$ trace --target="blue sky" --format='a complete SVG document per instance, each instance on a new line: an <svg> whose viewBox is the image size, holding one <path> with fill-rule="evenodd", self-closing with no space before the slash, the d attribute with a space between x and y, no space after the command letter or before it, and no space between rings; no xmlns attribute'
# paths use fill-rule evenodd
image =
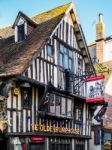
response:
<svg viewBox="0 0 112 150"><path fill-rule="evenodd" d="M98 20L98 15L99 13L103 13L103 19L105 24L106 36L110 36L112 33L112 0L72 0L75 5L80 21L81 25L82 25L83 31L85 35L87 42L91 42L91 41L95 40L96 36L95 35L95 24ZM22 11L29 16L32 16L36 14L53 8L60 5L64 4L68 2L72 2L69 0L0 0L0 28L5 26L12 25L17 15L18 11Z"/></svg>

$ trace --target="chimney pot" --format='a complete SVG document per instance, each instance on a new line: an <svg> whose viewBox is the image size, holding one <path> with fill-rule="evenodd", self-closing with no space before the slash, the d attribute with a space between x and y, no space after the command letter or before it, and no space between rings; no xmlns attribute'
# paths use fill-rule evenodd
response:
<svg viewBox="0 0 112 150"><path fill-rule="evenodd" d="M103 14L101 12L99 15L99 23L103 23Z"/></svg>

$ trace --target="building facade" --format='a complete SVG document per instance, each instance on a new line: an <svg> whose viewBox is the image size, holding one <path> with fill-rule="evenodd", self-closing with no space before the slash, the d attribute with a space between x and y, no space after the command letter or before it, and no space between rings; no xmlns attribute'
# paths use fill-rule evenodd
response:
<svg viewBox="0 0 112 150"><path fill-rule="evenodd" d="M93 116L93 123L94 121L92 136L93 137L91 141L92 145L91 150L95 149L102 150L102 149L106 150L107 149L111 150L112 148L112 140L111 136L112 132L111 133L112 125L112 114L111 109L112 104L111 100L112 96L112 92L111 88L112 88L111 84L112 78L112 38L111 36L107 37L105 35L105 26L103 20L103 15L101 14L99 14L99 20L96 26L96 40L89 45L88 46L91 58L94 64L97 74L101 74L105 75L105 101L109 102L108 103L107 111L106 112L101 122L96 122ZM96 138L96 130L97 130L101 131L98 133L100 133ZM100 142L95 142L99 140L98 136L99 138L100 136ZM98 112L98 109L95 111Z"/></svg>
<svg viewBox="0 0 112 150"><path fill-rule="evenodd" d="M30 18L23 13L19 12L12 28L0 29L0 33L1 37L0 42L0 56L1 60L0 65L0 108L1 106L0 121L1 137L0 146L4 150L44 150L89 150L89 140L91 137L91 112L92 114L91 106L85 101L86 88L84 80L85 74L88 68L93 76L95 73L84 37L76 12L71 3L69 3L38 15ZM85 75L90 76L90 73Z"/></svg>

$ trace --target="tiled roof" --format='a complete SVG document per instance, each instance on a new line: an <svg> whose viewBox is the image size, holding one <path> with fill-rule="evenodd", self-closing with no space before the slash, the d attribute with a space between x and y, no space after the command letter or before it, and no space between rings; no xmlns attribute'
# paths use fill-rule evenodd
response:
<svg viewBox="0 0 112 150"><path fill-rule="evenodd" d="M10 36L14 35L14 28L13 30L11 26L3 28L0 29L0 39L3 38L8 38Z"/></svg>
<svg viewBox="0 0 112 150"><path fill-rule="evenodd" d="M97 45L96 44L95 40L94 42L89 43L88 46L89 47Z"/></svg>
<svg viewBox="0 0 112 150"><path fill-rule="evenodd" d="M67 4L52 10L33 17L33 20L35 17L35 22L38 23L37 27L35 28L23 42L17 43L14 42L14 36L12 36L13 34L10 34L11 36L5 39L0 39L0 76L5 76L18 75L22 73L32 59L35 54L40 50L47 40L51 34L64 15L65 12L70 5L70 4L71 3ZM2 30L1 34L3 32ZM10 28L9 29L10 31Z"/></svg>
<svg viewBox="0 0 112 150"><path fill-rule="evenodd" d="M38 24L42 23L43 22L47 21L54 17L56 17L64 13L65 11L66 13L66 11L69 7L71 4L72 3L68 3L68 4L63 5L56 8L48 11L46 12L44 12L40 14L36 15L33 17L32 16L32 20Z"/></svg>

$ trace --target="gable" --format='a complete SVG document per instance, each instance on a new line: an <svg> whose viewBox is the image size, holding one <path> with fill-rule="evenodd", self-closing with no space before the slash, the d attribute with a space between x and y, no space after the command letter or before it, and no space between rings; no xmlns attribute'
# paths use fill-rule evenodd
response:
<svg viewBox="0 0 112 150"><path fill-rule="evenodd" d="M49 80L54 86L55 87L60 87L61 89L65 89L65 70L67 69L71 69L72 74L76 74L79 72L79 68L81 70L80 73L84 73L85 72L85 68L86 62L85 63L85 58L86 56L89 62L89 57L85 50L85 54L84 56L81 48L78 42L77 37L75 30L74 24L70 13L68 12L67 14L63 15L63 16L55 28L54 28L45 44L41 49L38 55L32 59L32 60L29 65L25 70L23 73L23 76L36 80L44 84L48 84ZM50 57L48 54L48 48L47 46L48 44L52 46L54 51L54 55ZM63 46L66 51L67 52L62 52L60 53L60 46ZM60 54L62 54L63 55L62 62L63 64L60 63ZM72 54L72 56L68 55L70 51ZM70 64L71 62L71 66L70 68ZM84 95L84 93L81 94ZM66 66L64 65L67 64ZM80 59L80 63L79 61Z"/></svg>
<svg viewBox="0 0 112 150"><path fill-rule="evenodd" d="M75 30L76 40L78 44L77 46L81 46L79 47L83 53L84 56L88 63L88 60L89 56L84 42L83 41L82 33L79 27L77 20L73 20L73 19L75 16L72 6L70 8L70 4L69 4L56 8L56 13L54 8L53 12L53 16L50 10L49 13L44 13L49 15L46 22L46 18L44 21L40 19L43 15L43 14L38 16L38 17L36 15L36 20L39 17L40 22L43 22L39 24L38 24L36 28L31 32L24 42L13 44L15 43L10 43L10 47L9 45L3 45L0 51L3 51L5 48L5 55L7 63L2 66L2 68L0 68L1 76L3 76L12 75L12 71L14 75L21 74L28 65L34 56L34 55L38 55L35 53L38 53L45 43L54 33L59 26L63 17L67 15L66 14L70 12L70 15L72 19L70 21L71 26L74 25ZM23 20L20 19L20 24ZM53 18L51 17L56 16ZM67 19L66 16L65 18ZM16 23L17 19L15 22ZM71 37L70 34L69 36ZM80 37L81 34L81 39ZM37 22L39 22L38 20ZM53 19L50 19L51 18ZM71 21L72 20L74 21ZM79 44L80 43L82 44Z"/></svg>

